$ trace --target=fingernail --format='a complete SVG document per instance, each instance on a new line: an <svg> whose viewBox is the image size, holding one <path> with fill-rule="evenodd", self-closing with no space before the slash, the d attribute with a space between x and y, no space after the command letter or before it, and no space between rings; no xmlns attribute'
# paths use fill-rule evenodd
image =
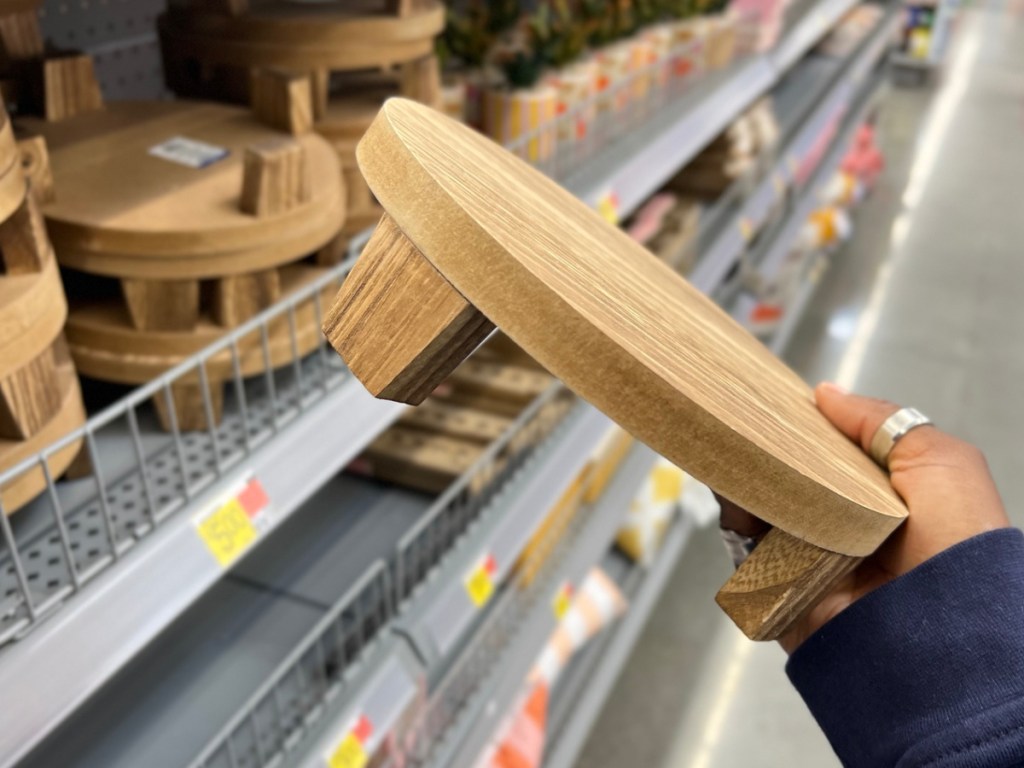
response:
<svg viewBox="0 0 1024 768"><path fill-rule="evenodd" d="M836 383L827 381L819 384L819 388L838 394L847 395L850 393L847 389Z"/></svg>

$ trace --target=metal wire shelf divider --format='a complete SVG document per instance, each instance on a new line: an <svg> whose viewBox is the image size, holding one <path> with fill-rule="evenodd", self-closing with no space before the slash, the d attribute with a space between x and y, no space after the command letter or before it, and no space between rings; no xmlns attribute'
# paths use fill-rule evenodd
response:
<svg viewBox="0 0 1024 768"><path fill-rule="evenodd" d="M46 490L32 502L32 515L21 512L9 519L0 506L0 531L4 547L0 561L0 645L22 638L43 618L108 568L167 519L233 469L298 416L349 377L339 358L320 344L312 354L300 356L299 324L320 326L325 305L355 262L351 257L148 384L137 389L35 455L0 473L0 489L32 472L42 474ZM56 483L49 466L50 457L72 443L81 443L91 471L89 477ZM172 389L183 384L199 387L205 430L181 432ZM159 399L167 412L167 430L161 430L146 403ZM227 388L223 417L215 420L214 387ZM115 440L129 447L130 461L111 458L110 443ZM257 375L244 375L243 365L263 369ZM278 340L272 351L271 336Z"/></svg>
<svg viewBox="0 0 1024 768"><path fill-rule="evenodd" d="M555 592L563 561L589 520L586 506L564 505L541 528L517 569L518 575L505 584L502 592L467 647L447 672L427 701L425 711L405 740L408 745L404 765L411 768L429 765L436 761L438 753L452 746L445 743L451 736L457 723L476 709L489 681L500 671L501 655L515 643L519 632L526 623L526 617L539 600L547 599Z"/></svg>
<svg viewBox="0 0 1024 768"><path fill-rule="evenodd" d="M461 476L426 511L398 543L390 559L377 561L338 601L199 754L189 768L271 768L300 741L305 730L314 724L350 681L375 643L383 636L381 630L402 614L415 590L425 585L473 524L482 520L493 500L510 479L525 469L535 449L557 431L573 400L561 384L555 383L537 397Z"/></svg>

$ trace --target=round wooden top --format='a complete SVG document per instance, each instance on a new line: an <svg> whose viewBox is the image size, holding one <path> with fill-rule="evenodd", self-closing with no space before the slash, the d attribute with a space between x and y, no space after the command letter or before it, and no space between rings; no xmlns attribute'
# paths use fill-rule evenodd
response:
<svg viewBox="0 0 1024 768"><path fill-rule="evenodd" d="M816 410L808 386L722 310L646 250L548 178L471 129L416 102L392 98L384 106L357 150L359 164L374 194L405 235L455 289L522 348L582 396L664 456L769 523L819 547L854 556L870 554L908 514L885 474Z"/></svg>
<svg viewBox="0 0 1024 768"><path fill-rule="evenodd" d="M0 0L0 15L5 15L22 12L35 11L42 5L43 0Z"/></svg>
<svg viewBox="0 0 1024 768"><path fill-rule="evenodd" d="M337 233L344 220L344 191L335 150L324 139L312 134L297 138L309 157L311 200L281 214L257 217L240 210L245 147L280 138L284 135L260 123L247 110L217 104L179 101L171 102L119 102L104 109L51 124L37 119L19 120L18 127L47 138L57 198L42 208L60 263L86 271L114 276L158 279L215 277L264 269L292 261L320 247ZM198 168L153 155L153 150L176 138L198 141L226 151L224 156Z"/></svg>
<svg viewBox="0 0 1024 768"><path fill-rule="evenodd" d="M347 70L389 66L423 57L433 52L434 38L443 30L445 14L443 4L435 0L420 2L412 14L402 17L387 13L379 0L358 0L341 3L306 3L283 0L251 0L249 11L236 17L196 8L171 8L160 18L159 27L164 41L182 54L195 56L204 61L237 66L283 67L304 70L322 69Z"/></svg>

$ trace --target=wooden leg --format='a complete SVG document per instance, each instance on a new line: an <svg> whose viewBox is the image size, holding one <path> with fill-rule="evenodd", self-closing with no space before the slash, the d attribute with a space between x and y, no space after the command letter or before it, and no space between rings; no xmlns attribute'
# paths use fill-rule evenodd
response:
<svg viewBox="0 0 1024 768"><path fill-rule="evenodd" d="M822 549L777 529L769 532L752 553L721 589L716 598L717 602L743 632L752 640L773 640L784 634L806 611L814 605L844 576L848 574L861 562L861 558L844 555Z"/></svg>
<svg viewBox="0 0 1024 768"><path fill-rule="evenodd" d="M39 24L37 11L33 9L0 15L0 41L7 63L36 59L42 57L44 53L44 43Z"/></svg>
<svg viewBox="0 0 1024 768"><path fill-rule="evenodd" d="M284 212L307 202L311 197L310 176L307 156L303 146L293 139L283 139L250 146L245 149L243 183L240 204L242 212L256 216L268 216Z"/></svg>
<svg viewBox="0 0 1024 768"><path fill-rule="evenodd" d="M45 139L41 136L22 139L17 142L21 157L22 167L29 181L31 192L40 206L55 201L55 195L52 168Z"/></svg>
<svg viewBox="0 0 1024 768"><path fill-rule="evenodd" d="M269 126L297 136L308 133L312 130L314 116L313 91L310 77L280 70L266 69L257 69L253 71L250 88L251 104L257 119Z"/></svg>
<svg viewBox="0 0 1024 768"><path fill-rule="evenodd" d="M437 57L432 54L427 56L401 65L401 94L412 99L439 109L441 105L441 87L439 63Z"/></svg>
<svg viewBox="0 0 1024 768"><path fill-rule="evenodd" d="M209 427L203 402L203 389L199 383L180 382L171 385L171 398L173 402L175 418L179 432L207 430ZM219 381L210 382L209 395L215 426L221 423L223 411L224 383ZM153 396L153 400L161 427L166 431L172 431L172 421L165 393L162 391Z"/></svg>
<svg viewBox="0 0 1024 768"><path fill-rule="evenodd" d="M324 330L327 339L341 355L351 370L374 396L414 404L424 400L495 327L445 280L405 236L389 216L384 215L325 319Z"/></svg>
<svg viewBox="0 0 1024 768"><path fill-rule="evenodd" d="M83 55L70 55L45 60L40 63L32 87L30 110L39 113L48 121L57 121L103 108L103 97L94 71L93 58Z"/></svg>
<svg viewBox="0 0 1024 768"><path fill-rule="evenodd" d="M216 280L213 285L212 315L217 324L230 328L236 326L267 308L279 299L281 294L279 272L275 269L268 269L260 272L226 277Z"/></svg>
<svg viewBox="0 0 1024 768"><path fill-rule="evenodd" d="M314 120L322 120L326 115L330 94L330 72L327 70L315 70L310 73L310 78L312 93L312 103Z"/></svg>
<svg viewBox="0 0 1024 768"><path fill-rule="evenodd" d="M0 254L7 274L25 274L40 272L50 256L50 247L44 221L35 198L30 193L12 216L0 224Z"/></svg>
<svg viewBox="0 0 1024 768"><path fill-rule="evenodd" d="M130 279L121 279L121 285L131 321L137 330L188 331L194 330L199 314L199 282L195 280L166 280L162 281Z"/></svg>
<svg viewBox="0 0 1024 768"><path fill-rule="evenodd" d="M46 425L59 412L62 403L54 352L52 346L24 366L0 381L0 437L11 440L23 440L30 437Z"/></svg>

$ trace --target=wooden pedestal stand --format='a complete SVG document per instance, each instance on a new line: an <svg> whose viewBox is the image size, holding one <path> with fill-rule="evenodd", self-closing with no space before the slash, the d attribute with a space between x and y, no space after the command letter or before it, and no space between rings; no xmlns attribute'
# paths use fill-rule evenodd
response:
<svg viewBox="0 0 1024 768"><path fill-rule="evenodd" d="M169 85L178 95L267 104L267 92L280 92L287 77L308 76L312 84L310 114L314 130L329 140L338 152L349 194L347 222L339 240L322 254L321 263L334 262L345 253L349 238L373 225L382 212L359 173L354 157L355 146L385 99L398 94L437 107L441 102L440 75L434 51L434 39L444 26L444 8L437 0L390 2L374 0L329 4L289 2L285 0L254 0L245 3L173 2L159 23ZM291 120L277 127L299 133L306 129L305 121Z"/></svg>
<svg viewBox="0 0 1024 768"><path fill-rule="evenodd" d="M68 311L58 269L36 199L23 172L19 148L13 138L11 123L0 106L0 307L0 472L29 458L86 421L76 375L62 333ZM0 500L9 515L46 489L46 477L41 467L36 465L0 488ZM79 451L81 441L76 441L53 453L48 460L48 470L54 479L64 473Z"/></svg>
<svg viewBox="0 0 1024 768"><path fill-rule="evenodd" d="M360 166L386 214L328 315L324 330L356 376L377 396L418 404L495 325L570 387L656 451L775 527L719 593L718 602L748 636L758 639L776 638L863 558L876 550L908 514L882 471L815 409L809 387L732 319L660 261L559 186L472 130L412 101L387 102L358 148Z"/></svg>
<svg viewBox="0 0 1024 768"><path fill-rule="evenodd" d="M25 118L18 128L46 140L56 195L42 207L61 265L120 282L120 298L98 307L93 296L74 297L68 324L68 342L83 374L122 383L141 384L209 344L225 330L242 323L320 273L316 267L290 266L335 238L344 220L344 191L335 151L315 134L291 136L261 122L248 110L221 105L186 102L125 102L59 113L56 119ZM174 389L181 429L203 428L206 421L203 408L195 408L199 386L183 382ZM308 306L297 314L300 354L316 347L314 310ZM273 366L292 359L286 320L272 330ZM221 382L231 370L215 365L210 373L216 414ZM245 353L244 374L262 371L262 356ZM285 99L279 109L288 112L296 103Z"/></svg>

